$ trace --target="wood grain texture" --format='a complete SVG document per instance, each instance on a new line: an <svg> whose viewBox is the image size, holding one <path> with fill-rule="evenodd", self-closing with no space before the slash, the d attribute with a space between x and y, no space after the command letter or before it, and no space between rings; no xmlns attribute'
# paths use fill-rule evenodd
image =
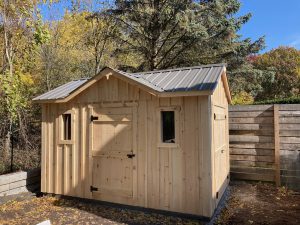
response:
<svg viewBox="0 0 300 225"><path fill-rule="evenodd" d="M231 106L229 115L230 119L230 160L232 169L231 172L232 178L241 179L272 181L279 185L281 183L292 188L298 187L298 180L300 176L299 168L296 166L299 162L296 160L299 158L298 154L300 150L300 105L255 105L251 106ZM270 173L274 173L271 178Z"/></svg>

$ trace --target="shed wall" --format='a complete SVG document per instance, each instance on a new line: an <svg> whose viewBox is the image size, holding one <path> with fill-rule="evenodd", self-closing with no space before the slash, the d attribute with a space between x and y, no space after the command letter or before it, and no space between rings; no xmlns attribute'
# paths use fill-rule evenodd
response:
<svg viewBox="0 0 300 225"><path fill-rule="evenodd" d="M221 78L211 98L212 114L211 113L212 129L212 158L213 190L214 206L216 207L220 200L229 182L229 172L230 168L229 157L229 140L228 117L228 101L226 96L224 87L224 83Z"/></svg>
<svg viewBox="0 0 300 225"><path fill-rule="evenodd" d="M116 107L136 107L137 113L137 166L136 170L137 176L137 195L135 199L128 200L110 199L102 195L97 199L126 204L199 215L210 217L215 209L215 204L212 198L213 175L212 171L214 167L209 159L213 160L214 154L211 150L211 132L206 132L212 129L210 121L212 111L208 96L165 98L157 98L134 86L110 76L109 80L105 77L66 104L43 104L42 141L42 192L60 194L85 198L94 198L90 189L93 170L90 137L90 124L91 108L99 106L103 108ZM159 115L160 109L167 107L177 107L179 114L177 123L179 142L177 147L167 147L159 144L159 126L160 120ZM67 111L73 114L72 141L60 141L59 135L61 124L59 116ZM220 104L213 96L213 104L218 104L227 109L223 99ZM216 92L222 99L221 89Z"/></svg>

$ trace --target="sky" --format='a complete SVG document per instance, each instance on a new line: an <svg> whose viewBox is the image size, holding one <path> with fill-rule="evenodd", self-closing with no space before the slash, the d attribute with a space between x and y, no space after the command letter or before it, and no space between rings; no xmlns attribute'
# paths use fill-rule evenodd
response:
<svg viewBox="0 0 300 225"><path fill-rule="evenodd" d="M242 4L241 9L237 16L246 14L250 12L253 15L249 22L245 24L239 32L242 36L242 38L246 38L250 37L253 41L262 36L265 36L266 42L266 48L262 52L262 53L281 46L289 46L294 47L300 50L300 0L240 0ZM62 5L56 5L56 13L52 16L57 18L57 14L63 15L64 11ZM51 14L49 14L47 8L43 7L41 10L43 15L46 20L51 20ZM66 2L63 6L67 6Z"/></svg>
<svg viewBox="0 0 300 225"><path fill-rule="evenodd" d="M280 46L291 46L300 49L300 0L241 0L242 6L239 14L243 15L249 12L252 12L252 17L248 23L244 25L239 33L243 35L244 38L249 37L253 40L265 35L266 41L266 48L262 51L264 52Z"/></svg>

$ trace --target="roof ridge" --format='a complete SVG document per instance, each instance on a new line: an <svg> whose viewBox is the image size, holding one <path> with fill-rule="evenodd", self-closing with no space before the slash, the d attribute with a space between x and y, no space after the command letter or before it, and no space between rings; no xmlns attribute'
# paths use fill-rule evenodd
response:
<svg viewBox="0 0 300 225"><path fill-rule="evenodd" d="M86 80L90 80L92 78L90 77L83 77L85 78L80 78L72 80L69 82L75 81Z"/></svg>
<svg viewBox="0 0 300 225"><path fill-rule="evenodd" d="M200 68L213 67L220 67L227 66L227 63L219 63L217 64L211 64L203 65L188 67L177 68L169 69L156 70L150 71L141 72L131 73L132 75L145 74L150 73L165 72L181 70L194 69Z"/></svg>

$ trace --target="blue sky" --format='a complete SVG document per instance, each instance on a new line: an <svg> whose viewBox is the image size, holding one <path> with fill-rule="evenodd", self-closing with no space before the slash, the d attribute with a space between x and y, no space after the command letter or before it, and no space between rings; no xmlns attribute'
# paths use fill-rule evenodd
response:
<svg viewBox="0 0 300 225"><path fill-rule="evenodd" d="M252 18L248 23L244 25L242 29L239 33L243 35L243 37L249 37L254 40L264 35L266 36L266 48L264 51L270 50L279 46L292 46L300 50L300 0L284 0L286 1L278 0L242 0L242 7L239 14L242 15L251 12L252 14Z"/></svg>
<svg viewBox="0 0 300 225"><path fill-rule="evenodd" d="M245 24L239 33L245 38L249 37L253 40L255 40L262 36L266 35L266 48L262 52L268 51L279 46L291 46L300 49L300 0L241 0L242 6L238 15L243 15L249 12L252 12L252 19L246 24ZM41 8L44 18L48 20L59 15L63 15L64 12L62 4L57 4L51 10L54 15L49 14L47 7L43 7ZM70 1L64 1L63 6L69 5L65 3Z"/></svg>

